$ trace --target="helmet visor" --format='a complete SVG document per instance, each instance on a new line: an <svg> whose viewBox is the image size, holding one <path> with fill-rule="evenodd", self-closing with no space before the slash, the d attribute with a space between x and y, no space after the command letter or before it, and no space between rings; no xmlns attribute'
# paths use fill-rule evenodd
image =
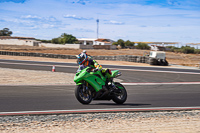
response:
<svg viewBox="0 0 200 133"><path fill-rule="evenodd" d="M77 60L77 64L81 65L84 60L84 57L79 57Z"/></svg>

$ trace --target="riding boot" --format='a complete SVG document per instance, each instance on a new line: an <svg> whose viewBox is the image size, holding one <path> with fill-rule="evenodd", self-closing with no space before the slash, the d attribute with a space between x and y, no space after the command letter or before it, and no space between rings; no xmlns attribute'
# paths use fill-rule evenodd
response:
<svg viewBox="0 0 200 133"><path fill-rule="evenodd" d="M103 85L102 88L103 91L107 91L109 89L105 86L107 85Z"/></svg>
<svg viewBox="0 0 200 133"><path fill-rule="evenodd" d="M108 90L109 88L108 84L109 80L107 77L106 80L105 85Z"/></svg>

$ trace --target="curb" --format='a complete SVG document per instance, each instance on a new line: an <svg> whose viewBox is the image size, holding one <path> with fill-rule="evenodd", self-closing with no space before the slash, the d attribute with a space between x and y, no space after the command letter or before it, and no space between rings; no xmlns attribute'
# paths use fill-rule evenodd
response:
<svg viewBox="0 0 200 133"><path fill-rule="evenodd" d="M30 111L12 112L0 112L0 116L7 116L24 115L40 115L63 114L76 114L93 113L109 113L126 112L151 112L168 111L183 111L196 110L200 110L200 107L156 107L154 108L120 108L102 109L88 109L70 110L55 110L37 111Z"/></svg>

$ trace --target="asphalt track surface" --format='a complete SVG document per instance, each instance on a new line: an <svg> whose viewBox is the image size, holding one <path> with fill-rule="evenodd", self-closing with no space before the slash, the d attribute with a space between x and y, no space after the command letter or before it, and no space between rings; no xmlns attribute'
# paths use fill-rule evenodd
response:
<svg viewBox="0 0 200 133"><path fill-rule="evenodd" d="M135 108L133 109L142 108L172 107L200 107L200 70L194 69L180 69L176 68L154 67L146 67L124 66L104 65L102 67L111 68L111 70L118 69L122 72L123 76L119 77L123 82L128 94L128 98L124 105L118 105L111 101L93 101L88 105L83 105L79 103L76 99L74 95L74 91L75 85L58 85L52 86L47 85L39 86L0 86L0 112L30 111L57 110L70 110L97 109L130 108ZM77 69L77 65L73 63L40 62L30 61L2 60L0 60L0 67L5 68L23 69L34 70L38 70L51 71L53 65L57 66L55 71L60 72L74 73Z"/></svg>

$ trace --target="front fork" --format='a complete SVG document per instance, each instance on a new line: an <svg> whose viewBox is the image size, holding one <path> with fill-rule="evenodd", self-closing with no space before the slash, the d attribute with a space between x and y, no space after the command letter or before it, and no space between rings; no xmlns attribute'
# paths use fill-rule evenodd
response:
<svg viewBox="0 0 200 133"><path fill-rule="evenodd" d="M116 89L117 89L113 81L113 78L110 78L110 82L109 80L110 84L109 86L112 86L110 88L110 92L111 92Z"/></svg>
<svg viewBox="0 0 200 133"><path fill-rule="evenodd" d="M112 79L111 81L111 85L110 83L111 87L111 88L110 92L117 93L121 93L123 91L120 91L124 88L123 87L116 85L115 84Z"/></svg>
<svg viewBox="0 0 200 133"><path fill-rule="evenodd" d="M84 93L88 93L89 89L88 87L88 83L86 82L84 82L83 85L83 91Z"/></svg>

